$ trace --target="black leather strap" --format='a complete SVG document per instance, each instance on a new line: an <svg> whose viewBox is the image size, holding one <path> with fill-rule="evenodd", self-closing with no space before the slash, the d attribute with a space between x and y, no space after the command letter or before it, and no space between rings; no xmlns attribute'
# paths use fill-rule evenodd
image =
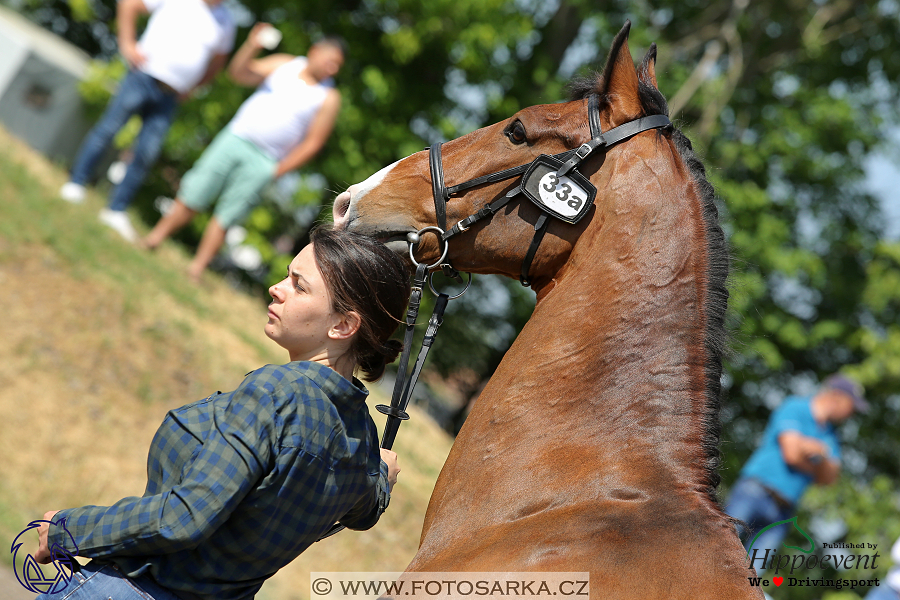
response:
<svg viewBox="0 0 900 600"><path fill-rule="evenodd" d="M597 94L591 94L588 99L588 113L591 136L592 139L597 139L602 137L603 133L600 121L599 98Z"/></svg>
<svg viewBox="0 0 900 600"><path fill-rule="evenodd" d="M392 445L386 445L390 436L391 444L401 422L407 418L403 401L403 395L405 391L406 377L418 313L427 275L427 265L419 262L414 275L406 319L406 325L403 342L403 348L399 362L390 406L379 405L375 408L388 416L386 422L381 444L385 448L390 449Z"/></svg>
<svg viewBox="0 0 900 600"><path fill-rule="evenodd" d="M485 184L498 182L506 180L522 174L531 166L531 162L526 164L486 175L446 188L447 199L461 191ZM569 159L577 150L569 150L552 156L562 161Z"/></svg>
<svg viewBox="0 0 900 600"><path fill-rule="evenodd" d="M612 146L633 136L644 131L654 129L665 128L672 125L670 119L664 115L652 115L634 120L610 130L603 135L605 142L605 146Z"/></svg>
<svg viewBox="0 0 900 600"><path fill-rule="evenodd" d="M543 238L549 224L549 219L548 214L542 212L535 224L535 234L524 259L521 267L520 280L523 286L529 287L532 283L528 277L531 264L538 248Z"/></svg>
<svg viewBox="0 0 900 600"><path fill-rule="evenodd" d="M449 296L441 292L435 302L435 306L422 342L422 346L418 355L412 372L404 388L402 397L403 401L402 409L405 409L411 397L412 391L416 385L429 351L436 337L439 328L443 322L443 315L449 301ZM393 437L382 442L382 447L387 448L391 448L386 443L393 444Z"/></svg>
<svg viewBox="0 0 900 600"><path fill-rule="evenodd" d="M492 216L510 201L514 197L522 192L521 186L517 186L503 196L487 205L475 213L461 220L449 230L442 234L441 239L445 241L454 236L467 230L474 223L486 217Z"/></svg>
<svg viewBox="0 0 900 600"><path fill-rule="evenodd" d="M446 231L447 227L446 210L446 201L449 196L447 190L444 186L444 180L442 164L441 151L442 143L439 142L432 145L429 150L430 173L431 173L433 196L435 204L436 218L438 225L442 231Z"/></svg>
<svg viewBox="0 0 900 600"><path fill-rule="evenodd" d="M404 335L404 346L401 354L390 406L377 404L376 409L388 416L382 440L381 447L388 449L392 447L393 442L401 422L410 418L405 409L407 405L402 399L407 388L406 381L406 373L408 366L419 308L427 275L426 263L420 263L417 267L413 280L406 319L406 329ZM316 541L325 539L345 529L341 523L336 523ZM387 497L381 497L379 501L382 513L387 504Z"/></svg>

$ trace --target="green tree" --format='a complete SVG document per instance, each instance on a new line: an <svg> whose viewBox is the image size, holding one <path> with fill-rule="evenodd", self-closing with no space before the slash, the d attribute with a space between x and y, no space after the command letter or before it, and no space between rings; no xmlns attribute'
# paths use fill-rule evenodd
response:
<svg viewBox="0 0 900 600"><path fill-rule="evenodd" d="M633 21L630 45L637 57L654 41L659 47L658 78L673 117L698 147L721 197L722 218L734 252L730 313L734 349L727 366L724 424L724 481L731 482L755 445L771 411L787 393L810 392L825 375L844 367L866 384L874 412L845 426L848 448L845 472L864 490L875 475L900 476L897 457L900 434L900 244L884 239L882 211L863 185L865 156L887 143L889 126L897 122L897 83L900 79L900 10L895 0L732 1L613 0L600 7L586 0L433 0L376 0L294 4L247 0L240 38L256 18L276 23L285 35L281 50L302 54L318 32L338 33L350 41L350 54L339 81L345 100L338 127L323 153L303 172L324 177L325 189L305 188L288 205L266 204L255 212L247 229L276 274L290 257L271 246L279 234L302 235L302 229L281 216L303 204L328 206L336 192L436 140L449 139L508 116L524 105L562 100L568 78L601 67L608 46L626 18ZM469 296L452 306L430 360L440 374L465 374L463 388L472 394L493 369L530 311L534 296L514 283L479 277ZM221 77L208 92L185 105L142 200L146 207L157 194L173 194L173 185L249 93ZM113 1L75 2L24 0L23 10L96 55L109 59L109 33L99 21L109 22Z"/></svg>

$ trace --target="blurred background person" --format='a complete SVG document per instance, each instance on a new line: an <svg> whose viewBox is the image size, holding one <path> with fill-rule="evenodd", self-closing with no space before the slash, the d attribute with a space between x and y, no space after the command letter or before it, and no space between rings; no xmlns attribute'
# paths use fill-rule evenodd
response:
<svg viewBox="0 0 900 600"><path fill-rule="evenodd" d="M758 550L753 566L761 571L766 549L776 551L789 529L788 525L774 527L763 532L754 543L753 538L767 525L791 518L802 495L810 484L827 485L836 482L841 466L840 440L835 425L844 421L856 411L867 412L869 407L863 396L863 388L857 383L840 373L827 378L813 397L790 396L771 415L763 435L761 444L744 465L738 480L732 488L725 513L744 522L743 540L753 559L752 548Z"/></svg>
<svg viewBox="0 0 900 600"><path fill-rule="evenodd" d="M223 129L184 177L174 204L142 242L144 247L152 249L215 202L214 213L205 229L194 258L188 269L189 277L196 282L223 245L228 227L241 224L260 200L260 193L269 182L307 163L323 148L333 129L340 109L341 98L332 81L345 61L346 45L341 38L326 36L311 46L306 57L282 53L256 58L275 28L265 23L257 23L235 55L228 69L229 74L238 84L258 87L255 93L244 102L230 123Z"/></svg>
<svg viewBox="0 0 900 600"><path fill-rule="evenodd" d="M68 182L60 189L60 196L69 202L80 203L85 199L85 185L92 179L96 167L118 132L134 114L142 118L142 127L133 148L133 156L121 181L111 192L108 207L101 211L100 220L131 242L136 242L138 237L125 211L159 154L179 103L188 97L194 89L207 83L224 67L234 44L235 26L231 15L219 0L121 0L117 6L118 45L129 70L100 120L87 135L76 156ZM150 17L140 40L136 41L137 22L140 16L149 13Z"/></svg>

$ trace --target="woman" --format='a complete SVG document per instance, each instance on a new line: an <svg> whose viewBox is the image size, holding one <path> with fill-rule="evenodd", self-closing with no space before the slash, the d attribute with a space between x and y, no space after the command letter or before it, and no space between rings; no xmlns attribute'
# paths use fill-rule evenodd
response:
<svg viewBox="0 0 900 600"><path fill-rule="evenodd" d="M170 411L152 442L148 462L148 483L143 497L124 498L110 507L89 506L45 513L46 524L39 529L40 547L35 559L46 564L59 555L57 548L91 559L60 591L38 597L56 600L106 597L166 600L232 600L252 598L264 581L318 539L336 520L352 529L372 528L386 505L399 470L394 452L378 449L377 431L365 403L367 391L353 375L359 369L368 382L378 379L403 345L390 339L405 311L410 289L407 268L400 258L372 239L349 232L317 229L310 242L292 261L285 279L271 287L266 335L289 352L290 364L268 365L249 374L238 388Z"/></svg>

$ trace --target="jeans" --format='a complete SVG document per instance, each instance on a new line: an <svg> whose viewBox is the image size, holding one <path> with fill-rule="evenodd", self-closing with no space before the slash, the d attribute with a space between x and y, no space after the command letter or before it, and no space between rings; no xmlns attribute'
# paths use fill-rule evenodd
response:
<svg viewBox="0 0 900 600"><path fill-rule="evenodd" d="M35 600L95 600L111 598L117 600L180 600L175 594L158 585L153 579L145 575L132 579L125 576L115 565L99 563L92 561L72 574L72 577L64 587L52 593L38 595Z"/></svg>
<svg viewBox="0 0 900 600"><path fill-rule="evenodd" d="M753 541L758 532L772 523L792 518L794 510L777 502L756 479L741 478L736 483L731 492L725 511L728 515L745 523L746 527L739 527L739 533L744 541L744 546L748 549L751 561L756 557L752 565L760 573L763 569L763 558L769 549L769 561L775 552L781 552L780 544L792 526L791 524L780 525L764 531L757 540ZM752 541L752 549L748 548Z"/></svg>
<svg viewBox="0 0 900 600"><path fill-rule="evenodd" d="M879 587L872 588L865 597L864 600L900 600L900 592L897 591L887 586L886 582L882 580Z"/></svg>
<svg viewBox="0 0 900 600"><path fill-rule="evenodd" d="M139 115L142 120L142 126L137 140L133 147L133 160L129 165L124 178L111 192L109 206L111 210L122 211L127 208L144 179L148 170L155 162L161 150L164 140L173 120L177 106L176 94L164 92L153 78L141 71L131 70L123 79L116 94L110 102L100 120L87 135L80 148L74 162L70 177L71 182L84 185L91 179L97 164L111 144L114 137L133 115Z"/></svg>

